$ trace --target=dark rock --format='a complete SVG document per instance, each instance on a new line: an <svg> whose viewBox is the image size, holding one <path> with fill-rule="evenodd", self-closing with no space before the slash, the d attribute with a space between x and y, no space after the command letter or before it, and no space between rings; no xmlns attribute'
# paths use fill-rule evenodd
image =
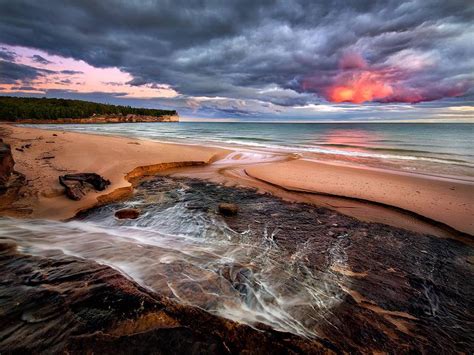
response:
<svg viewBox="0 0 474 355"><path fill-rule="evenodd" d="M238 214L239 208L236 204L230 203L220 203L218 206L218 210L221 215L228 216L234 216Z"/></svg>
<svg viewBox="0 0 474 355"><path fill-rule="evenodd" d="M14 166L14 162L11 151L10 145L4 143L0 138L0 190L4 190L13 171Z"/></svg>
<svg viewBox="0 0 474 355"><path fill-rule="evenodd" d="M192 306L177 304L136 284L108 266L58 253L48 257L24 255L16 252L15 243L0 243L0 325L0 353L62 353L133 354L137 353L172 354L285 353L333 353L331 344L321 339L303 339L297 336L268 329L257 330L219 317Z"/></svg>
<svg viewBox="0 0 474 355"><path fill-rule="evenodd" d="M122 209L115 212L115 217L117 217L119 219L136 219L139 217L140 213L141 212L137 209L129 208L125 209Z"/></svg>
<svg viewBox="0 0 474 355"><path fill-rule="evenodd" d="M223 201L232 201L240 207L238 214L225 221L231 231L245 236L244 244L270 247L273 266L281 265L282 269L270 271L283 272L322 291L317 297L323 301L322 307L316 303L298 306L290 311L309 329L322 336L342 353L371 353L378 351L389 353L467 353L474 348L474 338L471 331L474 305L474 286L465 280L472 279L474 262L472 240L467 244L455 239L446 239L379 224L363 222L327 209L300 203L289 203L267 194L256 194L253 190L228 187L191 179L156 178L145 181L137 186L133 200L134 206L152 218L157 213L179 203L194 205L215 206L207 213L195 211L209 223L213 223L218 204ZM217 288L222 296L228 287L235 289L246 302L254 302L254 291L260 292L259 297L272 298L259 284L259 260L249 264L240 263L238 259L233 263L224 264L215 270L226 282ZM210 277L205 282L185 288L179 285L180 291L201 308L212 310L217 308L207 299L217 283ZM92 222L100 216L109 217L111 206L105 206L89 212ZM170 263L169 270L183 274L184 262L177 271ZM165 285L157 291L173 297ZM116 210L126 206L122 201L112 206ZM147 203L155 194L161 197L152 204ZM327 306L326 301L339 298L338 303ZM186 194L176 193L185 187ZM290 295L297 290L287 289ZM181 219L177 216L175 223L180 223ZM188 266L185 274L190 274Z"/></svg>
<svg viewBox="0 0 474 355"><path fill-rule="evenodd" d="M66 195L70 198L74 200L80 200L85 194L85 184L93 185L92 186L96 191L101 191L105 190L108 185L110 185L110 181L103 178L99 175L95 173L79 173L75 174L67 174L59 177L59 181L61 185L65 187L66 191Z"/></svg>
<svg viewBox="0 0 474 355"><path fill-rule="evenodd" d="M83 185L81 182L77 181L72 181L64 179L63 176L60 176L59 179L60 184L65 187L65 192L67 196L68 197L73 200L79 200L83 197L85 196L85 192L83 190Z"/></svg>

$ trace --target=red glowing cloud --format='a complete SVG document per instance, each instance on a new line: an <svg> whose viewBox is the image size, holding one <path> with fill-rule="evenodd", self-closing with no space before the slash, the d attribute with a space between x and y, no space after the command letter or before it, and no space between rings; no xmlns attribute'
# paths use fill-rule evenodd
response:
<svg viewBox="0 0 474 355"><path fill-rule="evenodd" d="M342 80L329 88L327 96L330 101L338 103L343 102L361 103L371 101L383 99L393 94L393 89L389 84L385 82L383 77L376 73L365 71L355 74L349 79Z"/></svg>
<svg viewBox="0 0 474 355"><path fill-rule="evenodd" d="M392 65L378 66L371 66L359 53L347 53L339 60L339 70L331 76L310 77L303 81L302 88L307 91L313 91L321 95L331 102L338 103L346 102L359 104L372 101L389 103L393 102L414 103L437 100L446 97L454 97L463 95L468 89L467 83L419 83L415 86L408 84L408 79L416 76L417 72L424 70L423 65L419 68L410 70Z"/></svg>
<svg viewBox="0 0 474 355"><path fill-rule="evenodd" d="M329 101L338 103L343 102L361 103L385 98L393 94L393 88L387 81L385 77L385 73L381 71L377 71L369 68L367 63L358 53L348 53L341 58L339 66L342 70L336 77L334 82L327 91L326 95Z"/></svg>

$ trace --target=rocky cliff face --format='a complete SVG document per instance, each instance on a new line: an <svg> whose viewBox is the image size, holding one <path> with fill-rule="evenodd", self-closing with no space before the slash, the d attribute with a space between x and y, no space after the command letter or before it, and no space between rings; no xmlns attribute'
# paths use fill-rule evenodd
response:
<svg viewBox="0 0 474 355"><path fill-rule="evenodd" d="M72 118L50 119L22 119L17 121L23 123L46 124L83 124L118 123L127 123L150 122L179 122L179 115L166 115L158 117L154 116L134 115L131 114L127 115L115 115L95 116L88 118Z"/></svg>
<svg viewBox="0 0 474 355"><path fill-rule="evenodd" d="M9 179L13 172L14 162L11 151L10 145L4 143L0 137L0 193L6 190L8 183Z"/></svg>

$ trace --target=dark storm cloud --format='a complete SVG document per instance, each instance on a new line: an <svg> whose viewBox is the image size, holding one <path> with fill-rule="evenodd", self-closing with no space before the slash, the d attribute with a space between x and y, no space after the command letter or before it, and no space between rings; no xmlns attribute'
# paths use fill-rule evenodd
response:
<svg viewBox="0 0 474 355"><path fill-rule="evenodd" d="M168 84L186 97L203 96L253 100L288 107L320 102L323 98L330 99L330 89L349 75L370 75L374 73L384 73L378 80L390 80L394 93L374 101L410 101L404 91L416 94L420 101L442 98L446 96L465 96L473 92L474 50L472 44L474 9L472 1L453 0L377 1L320 1L310 0L290 1L203 1L91 1L54 1L0 0L0 43L37 48L49 53L82 60L97 67L115 66L134 75L129 85ZM368 64L367 74L359 68L356 74L349 69L341 69L340 62L347 52L359 53ZM436 87L436 92L426 92L430 86ZM246 109L235 108L237 114ZM389 75L395 71L399 76Z"/></svg>
<svg viewBox="0 0 474 355"><path fill-rule="evenodd" d="M29 86L15 86L11 88L12 90L27 91L35 91L36 89L35 87Z"/></svg>
<svg viewBox="0 0 474 355"><path fill-rule="evenodd" d="M52 64L52 62L39 55L36 54L36 55L31 56L31 58L34 62L45 65L50 64Z"/></svg>
<svg viewBox="0 0 474 355"><path fill-rule="evenodd" d="M15 53L5 48L1 47L0 48L0 59L4 59L3 60L12 62L15 61L16 55Z"/></svg>
<svg viewBox="0 0 474 355"><path fill-rule="evenodd" d="M60 72L61 74L72 75L79 74L83 74L83 72L82 71L68 70L61 70Z"/></svg>
<svg viewBox="0 0 474 355"><path fill-rule="evenodd" d="M21 64L0 60L0 84L13 84L19 81L24 82L28 82L36 79L50 73L54 73L54 71L47 70Z"/></svg>
<svg viewBox="0 0 474 355"><path fill-rule="evenodd" d="M74 83L69 79L64 79L56 82L55 83L55 84L64 85L70 85Z"/></svg>

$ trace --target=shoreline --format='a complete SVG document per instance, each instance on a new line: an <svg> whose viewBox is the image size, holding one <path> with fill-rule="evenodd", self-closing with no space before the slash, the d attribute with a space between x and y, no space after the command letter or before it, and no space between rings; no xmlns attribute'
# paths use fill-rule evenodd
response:
<svg viewBox="0 0 474 355"><path fill-rule="evenodd" d="M112 127L101 133L101 125L97 124L94 128L80 128L81 125L66 128L68 131L82 133L150 140L163 143L181 144L186 138L186 145L205 146L234 151L242 151L281 155L297 155L302 159L312 160L332 164L342 164L346 166L380 169L384 171L392 171L409 174L431 176L441 178L474 182L474 166L466 161L462 164L447 160L440 156L432 157L403 154L403 148L401 155L380 153L381 148L362 147L363 151L359 151L357 146L354 146L355 150L350 150L335 148L335 150L325 144L308 147L272 144L267 145L256 142L251 143L244 141L213 139L185 134L185 137L171 135L154 135L149 126L145 125L143 129L139 129L140 133L136 134L133 129L130 131L126 129ZM51 130L61 130L62 124L52 125L44 129ZM24 124L28 127L34 127L34 124ZM386 148L393 153L397 149ZM186 124L191 122L181 122Z"/></svg>
<svg viewBox="0 0 474 355"><path fill-rule="evenodd" d="M474 183L463 180L458 180L377 169L345 166L299 159L293 161L255 166L246 169L246 173L252 177L290 191L310 193L348 198L375 203L382 205L404 210L432 221L443 224L459 232L474 235L474 209L472 205L474 198ZM347 177L341 179L342 174Z"/></svg>
<svg viewBox="0 0 474 355"><path fill-rule="evenodd" d="M4 121L0 121L0 125L5 125L9 124L13 125L26 124L42 125L49 124L103 124L126 123L160 123L179 122L179 115L166 115L158 116L136 115L117 116L117 115L105 115L101 116L97 116L85 118L69 118L47 119L22 119L10 122Z"/></svg>
<svg viewBox="0 0 474 355"><path fill-rule="evenodd" d="M355 193L357 186L352 186L352 193L347 193L347 186L354 177L354 169L370 178L369 187L380 186L393 179L394 171L384 169L360 168L352 167L348 164L335 164L298 159L288 154L279 154L280 158L268 161L246 161L230 148L166 143L142 139L51 130L0 124L0 129L8 132L4 140L12 145L16 170L25 175L28 182L25 195L15 205L29 205L33 212L23 215L13 214L15 207L1 211L0 214L16 217L66 220L87 209L129 196L133 190L133 180L143 176L172 171L192 177L200 170L207 171L208 179L213 173L223 175L234 168L234 179L239 185L259 188L255 181L245 181L250 178L274 185L275 189L286 190L300 194L325 194L338 198L361 200L397 208L445 225L463 234L474 235L474 224L468 222L474 214L470 205L462 207L463 202L474 194L474 185L468 181L403 172L399 174L404 176L395 188L404 189L408 184L427 196L421 203L416 196L408 196L402 205L391 200L387 203L381 196L369 196L368 191ZM90 192L80 202L68 200L63 194L56 177L69 172L96 172L113 182L109 188L101 192ZM432 216L433 203L437 199L438 206L444 202L453 206L448 216ZM328 180L323 188L310 182L321 173L322 168L327 176L332 176L338 179ZM444 194L441 199L433 194L447 184L454 185L454 190L442 190ZM34 146L23 152L17 151L18 146L30 141ZM222 160L232 152L235 156L225 165ZM54 157L50 159L39 159L46 153ZM284 196L283 190L274 194ZM337 187L336 180L340 180L342 185ZM201 164L201 168L189 168ZM412 208L415 203L418 207Z"/></svg>

